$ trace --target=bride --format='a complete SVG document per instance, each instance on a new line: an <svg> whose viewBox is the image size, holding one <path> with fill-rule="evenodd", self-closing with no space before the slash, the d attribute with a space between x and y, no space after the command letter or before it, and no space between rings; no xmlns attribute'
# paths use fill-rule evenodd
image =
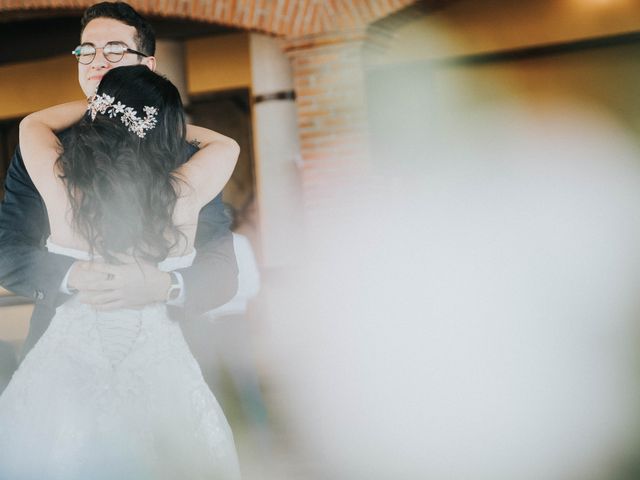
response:
<svg viewBox="0 0 640 480"><path fill-rule="evenodd" d="M232 434L221 409L204 382L198 366L187 347L178 325L167 317L164 303L149 304L139 309L97 310L74 297L59 307L47 331L25 359L0 398L0 479L33 479L238 479L239 471ZM28 115L20 125L20 146L28 172L45 202L52 234L46 244L49 251L92 262L98 270L103 263L156 262L165 272L190 265L195 255L194 244L199 209L217 195L230 177L239 153L236 142L206 129L186 125L178 90L167 80L141 65L111 69L103 78L95 96L88 102L72 102ZM200 149L186 162L189 142L200 144ZM55 133L67 129L60 142Z"/></svg>

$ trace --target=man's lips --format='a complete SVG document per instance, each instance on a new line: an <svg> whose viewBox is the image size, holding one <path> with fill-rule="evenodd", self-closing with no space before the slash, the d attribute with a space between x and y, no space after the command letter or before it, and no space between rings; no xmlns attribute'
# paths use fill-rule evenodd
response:
<svg viewBox="0 0 640 480"><path fill-rule="evenodd" d="M91 76L87 79L92 80L101 80L103 77L103 75L93 75L95 76Z"/></svg>

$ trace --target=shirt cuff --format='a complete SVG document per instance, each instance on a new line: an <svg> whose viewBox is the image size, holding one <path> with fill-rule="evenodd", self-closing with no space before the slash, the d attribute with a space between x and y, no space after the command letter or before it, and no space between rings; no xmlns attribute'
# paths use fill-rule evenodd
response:
<svg viewBox="0 0 640 480"><path fill-rule="evenodd" d="M172 306L183 307L185 303L185 295L184 280L182 274L176 271L171 272L175 275L179 285L179 295L174 299L166 301L166 304Z"/></svg>
<svg viewBox="0 0 640 480"><path fill-rule="evenodd" d="M67 271L59 287L59 292L65 294L69 295L73 295L75 292L71 291L68 287L68 281L73 265Z"/></svg>

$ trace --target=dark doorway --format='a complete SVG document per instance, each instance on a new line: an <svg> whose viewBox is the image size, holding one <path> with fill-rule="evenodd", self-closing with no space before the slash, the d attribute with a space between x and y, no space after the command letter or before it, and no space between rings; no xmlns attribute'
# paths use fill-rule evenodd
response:
<svg viewBox="0 0 640 480"><path fill-rule="evenodd" d="M191 97L191 104L186 109L193 124L211 129L228 136L237 141L241 149L240 156L232 177L224 189L223 194L224 201L232 206L238 216L245 217L255 197L255 169L254 164L251 115L250 93L248 89L237 89Z"/></svg>
<svg viewBox="0 0 640 480"><path fill-rule="evenodd" d="M22 118L14 118L0 121L0 198L3 198L4 194L4 182L6 177L6 173L10 163L13 154L18 144L19 123Z"/></svg>

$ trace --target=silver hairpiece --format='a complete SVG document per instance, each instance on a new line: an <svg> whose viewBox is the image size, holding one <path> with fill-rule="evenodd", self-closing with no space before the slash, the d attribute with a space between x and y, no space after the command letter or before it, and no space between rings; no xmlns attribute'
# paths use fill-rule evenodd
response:
<svg viewBox="0 0 640 480"><path fill-rule="evenodd" d="M127 129L142 138L146 136L146 131L153 129L157 124L156 116L159 110L156 107L148 106L143 107L145 115L144 119L138 117L136 110L123 104L119 101L114 104L115 98L105 94L96 94L90 102L87 109L89 112L93 121L98 113L107 115L111 118L115 118L118 114L121 114L121 122L129 128Z"/></svg>

